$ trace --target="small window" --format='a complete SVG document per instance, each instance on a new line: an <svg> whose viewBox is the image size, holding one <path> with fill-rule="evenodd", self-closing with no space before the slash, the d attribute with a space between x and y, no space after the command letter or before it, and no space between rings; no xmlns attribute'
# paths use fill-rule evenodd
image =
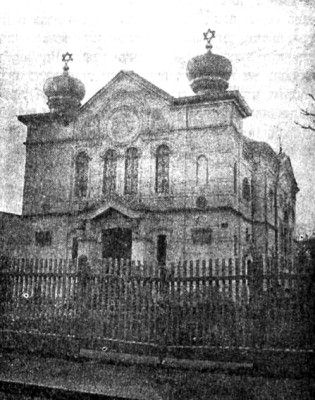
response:
<svg viewBox="0 0 315 400"><path fill-rule="evenodd" d="M197 185L199 186L203 186L207 185L208 181L208 162L207 158L203 155L202 155L198 157L197 162Z"/></svg>
<svg viewBox="0 0 315 400"><path fill-rule="evenodd" d="M40 247L50 246L52 242L52 236L50 231L37 231L39 232L35 232L35 244Z"/></svg>
<svg viewBox="0 0 315 400"><path fill-rule="evenodd" d="M228 228L228 224L229 223L225 222L221 224L221 228L225 229Z"/></svg>
<svg viewBox="0 0 315 400"><path fill-rule="evenodd" d="M237 192L237 164L235 161L234 165L233 170L234 191L235 195Z"/></svg>
<svg viewBox="0 0 315 400"><path fill-rule="evenodd" d="M210 244L212 240L212 230L209 228L197 228L191 230L192 240L194 244Z"/></svg>
<svg viewBox="0 0 315 400"><path fill-rule="evenodd" d="M196 207L200 209L205 209L207 206L207 201L205 197L203 196L199 196L196 200Z"/></svg>
<svg viewBox="0 0 315 400"><path fill-rule="evenodd" d="M248 178L244 178L243 181L243 198L247 201L251 200L250 199L250 186Z"/></svg>

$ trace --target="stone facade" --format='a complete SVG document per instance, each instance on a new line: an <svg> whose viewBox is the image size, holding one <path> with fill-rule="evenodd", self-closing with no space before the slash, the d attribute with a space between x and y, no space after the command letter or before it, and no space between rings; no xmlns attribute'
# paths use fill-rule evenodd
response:
<svg viewBox="0 0 315 400"><path fill-rule="evenodd" d="M289 254L291 250L295 218L295 199L297 188L289 158L283 153L276 154L267 144L250 140L242 134L242 119L251 115L251 111L238 91L219 90L200 93L188 97L174 98L133 72L121 71L99 92L77 110L75 116L53 110L49 113L18 116L19 120L27 126L25 179L22 220L28 225L29 245L22 248L17 244L15 250L19 255L23 249L25 256L75 258L85 253L91 259L98 259L104 256L118 257L122 256L145 262L166 262L181 260L217 258L251 257L255 250L264 254Z"/></svg>

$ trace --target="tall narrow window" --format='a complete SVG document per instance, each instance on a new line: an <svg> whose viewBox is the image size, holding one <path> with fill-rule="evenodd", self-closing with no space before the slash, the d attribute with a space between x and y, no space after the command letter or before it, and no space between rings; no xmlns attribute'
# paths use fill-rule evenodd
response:
<svg viewBox="0 0 315 400"><path fill-rule="evenodd" d="M237 256L238 254L238 238L236 234L235 234L233 238L234 252L234 256Z"/></svg>
<svg viewBox="0 0 315 400"><path fill-rule="evenodd" d="M271 211L273 210L274 202L274 192L272 188L270 188L269 191L269 206Z"/></svg>
<svg viewBox="0 0 315 400"><path fill-rule="evenodd" d="M208 182L208 162L206 157L202 155L198 157L197 162L197 185L199 186L203 186L207 184Z"/></svg>
<svg viewBox="0 0 315 400"><path fill-rule="evenodd" d="M136 148L128 148L126 152L125 167L125 194L136 194L138 190L138 162L139 158L138 151Z"/></svg>
<svg viewBox="0 0 315 400"><path fill-rule="evenodd" d="M85 152L81 152L77 155L75 163L75 196L80 197L78 198L83 198L87 196L88 184L88 177L89 159L86 153Z"/></svg>
<svg viewBox="0 0 315 400"><path fill-rule="evenodd" d="M169 166L170 152L168 146L164 145L162 145L157 148L156 155L156 193L158 193L165 194L169 192Z"/></svg>
<svg viewBox="0 0 315 400"><path fill-rule="evenodd" d="M234 189L234 193L237 193L237 164L235 161L233 169L233 179Z"/></svg>
<svg viewBox="0 0 315 400"><path fill-rule="evenodd" d="M77 237L73 237L72 244L72 260L74 260L78 258L78 241Z"/></svg>
<svg viewBox="0 0 315 400"><path fill-rule="evenodd" d="M117 158L117 153L113 150L109 150L105 153L104 160L103 181L103 194L111 193L115 191L116 189L116 180Z"/></svg>
<svg viewBox="0 0 315 400"><path fill-rule="evenodd" d="M246 228L245 237L246 242L249 242L250 240L250 235L249 230L250 229Z"/></svg>
<svg viewBox="0 0 315 400"><path fill-rule="evenodd" d="M250 200L250 185L248 179L249 178L244 178L243 181L243 198L248 201Z"/></svg>

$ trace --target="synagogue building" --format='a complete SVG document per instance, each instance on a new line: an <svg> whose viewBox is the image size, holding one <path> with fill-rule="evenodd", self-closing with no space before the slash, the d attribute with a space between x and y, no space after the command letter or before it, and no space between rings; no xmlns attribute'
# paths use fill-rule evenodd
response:
<svg viewBox="0 0 315 400"><path fill-rule="evenodd" d="M213 53L211 42L214 32L209 30L205 35L207 41L206 52L189 60L187 66L187 77L192 90L192 96L175 98L132 71L121 71L97 93L82 105L85 94L84 83L70 75L68 63L73 59L69 53L63 56L64 65L62 74L48 79L43 87L50 112L17 116L18 120L27 127L25 178L22 216L15 222L21 236L13 235L8 242L2 237L2 247L18 256L37 258L75 258L84 254L91 260L106 258L120 258L165 264L181 260L250 257L255 253L291 257L294 233L296 197L298 189L289 157L280 150L278 154L266 143L251 140L243 134L243 119L251 116L251 111L238 90L228 90L232 67L228 58ZM8 218L3 213L0 218L4 226Z"/></svg>

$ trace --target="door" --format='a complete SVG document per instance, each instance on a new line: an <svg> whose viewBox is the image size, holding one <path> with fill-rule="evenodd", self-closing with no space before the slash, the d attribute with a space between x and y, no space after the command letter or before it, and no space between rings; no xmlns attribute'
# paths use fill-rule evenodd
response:
<svg viewBox="0 0 315 400"><path fill-rule="evenodd" d="M102 235L102 258L123 259L131 259L132 237L132 230L125 228L114 228L110 229L103 230Z"/></svg>
<svg viewBox="0 0 315 400"><path fill-rule="evenodd" d="M159 265L165 265L166 263L166 254L167 244L166 235L158 235L157 240L157 260Z"/></svg>

